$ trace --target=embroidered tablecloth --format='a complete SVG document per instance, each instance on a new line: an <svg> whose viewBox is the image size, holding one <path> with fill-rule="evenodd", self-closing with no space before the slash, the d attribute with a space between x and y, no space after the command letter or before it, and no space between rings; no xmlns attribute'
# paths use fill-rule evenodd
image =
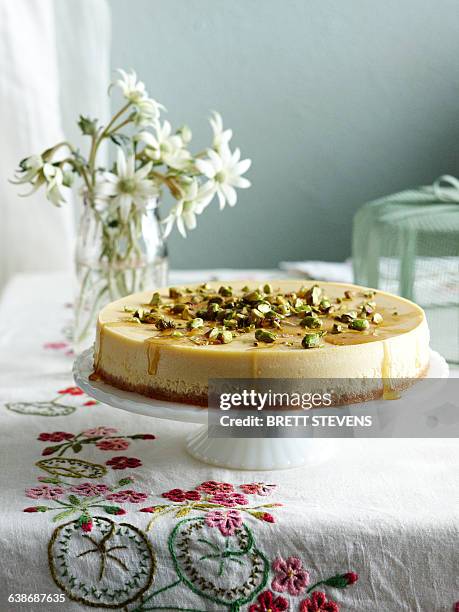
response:
<svg viewBox="0 0 459 612"><path fill-rule="evenodd" d="M71 317L71 282L57 275L17 276L6 289L0 307L0 449L3 481L0 526L0 611L88 610L92 607L127 611L164 610L223 610L331 612L350 610L361 612L451 612L458 597L458 448L456 440L336 440L336 453L318 466L275 472L252 472L217 469L197 462L184 452L184 436L195 426L133 415L96 403L75 387L70 374L73 358L67 338ZM198 274L229 277L235 272ZM198 278L184 275L182 282L195 282Z"/></svg>

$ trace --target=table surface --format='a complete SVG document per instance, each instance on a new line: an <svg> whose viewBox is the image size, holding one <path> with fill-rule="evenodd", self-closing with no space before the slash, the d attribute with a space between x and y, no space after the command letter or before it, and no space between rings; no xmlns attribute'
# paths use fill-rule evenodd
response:
<svg viewBox="0 0 459 612"><path fill-rule="evenodd" d="M1 568L0 610L88 610L96 606L126 610L242 610L261 611L299 610L302 601L304 612L347 610L366 612L450 612L459 596L457 547L458 523L458 445L455 439L343 439L334 441L334 452L326 462L280 472L247 472L212 468L186 455L183 438L197 426L129 414L92 401L72 385L71 370L73 356L67 339L71 322L71 284L63 275L19 275L7 286L0 303L0 408L3 426L0 435L3 480L0 537ZM176 274L172 283L194 282L199 278L235 276L234 270ZM307 592L316 582L329 581L315 588L337 606L315 603ZM244 271L240 277L267 278L279 276L279 272ZM66 598L65 605L35 601L46 595ZM341 589L348 579L335 577L358 572L358 582ZM19 603L7 601L12 593Z"/></svg>

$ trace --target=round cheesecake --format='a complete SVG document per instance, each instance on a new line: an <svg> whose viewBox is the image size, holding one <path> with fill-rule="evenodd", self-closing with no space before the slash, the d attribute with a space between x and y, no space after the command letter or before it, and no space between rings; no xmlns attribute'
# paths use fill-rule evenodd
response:
<svg viewBox="0 0 459 612"><path fill-rule="evenodd" d="M101 311L98 318L93 375L119 388L163 400L207 406L209 379L318 379L332 381L335 390L340 379L335 404L373 399L404 385L401 381L416 379L424 375L429 364L429 333L423 309L410 301L384 292L349 284L286 280L258 286L252 282L208 283L198 286L168 288L134 294L109 304Z"/></svg>

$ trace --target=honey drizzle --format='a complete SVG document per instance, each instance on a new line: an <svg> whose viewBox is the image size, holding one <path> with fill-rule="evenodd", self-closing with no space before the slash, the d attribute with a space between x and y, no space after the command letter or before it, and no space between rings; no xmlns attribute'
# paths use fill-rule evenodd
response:
<svg viewBox="0 0 459 612"><path fill-rule="evenodd" d="M383 343L383 359L381 369L383 389L383 400L392 400L399 399L400 395L392 385L391 370L392 361L391 360L391 354L389 344L386 340Z"/></svg>
<svg viewBox="0 0 459 612"><path fill-rule="evenodd" d="M160 348L159 344L153 341L153 339L146 340L147 346L148 375L156 375L160 358Z"/></svg>

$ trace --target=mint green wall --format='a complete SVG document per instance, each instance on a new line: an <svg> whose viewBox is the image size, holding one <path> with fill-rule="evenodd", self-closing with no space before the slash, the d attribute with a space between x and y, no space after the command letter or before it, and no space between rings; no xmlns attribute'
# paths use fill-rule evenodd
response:
<svg viewBox="0 0 459 612"><path fill-rule="evenodd" d="M315 259L338 260L349 256L352 213L366 200L409 186L429 182L442 173L458 174L459 126L459 13L457 0L218 0L111 0L113 19L113 67L133 67L146 82L151 95L167 105L172 123L188 122L195 135L196 146L202 146L210 136L205 118L211 109L218 109L235 134L233 140L254 163L247 176L254 182L251 190L241 191L237 206L219 213L216 206L201 217L199 225L186 241L176 234L170 240L171 263L176 267L274 267L280 260Z"/></svg>

